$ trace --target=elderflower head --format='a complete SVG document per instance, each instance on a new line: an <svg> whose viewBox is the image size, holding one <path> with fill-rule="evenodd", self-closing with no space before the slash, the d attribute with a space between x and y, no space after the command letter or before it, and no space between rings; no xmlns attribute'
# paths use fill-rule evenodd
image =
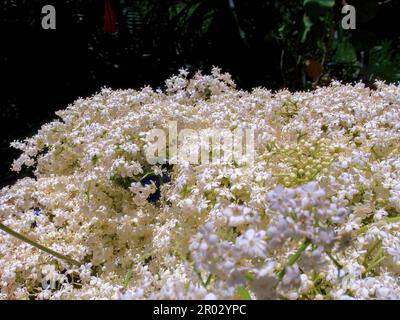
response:
<svg viewBox="0 0 400 320"><path fill-rule="evenodd" d="M57 113L59 119L46 124L33 137L11 144L22 152L11 168L19 172L26 166L33 168L34 177L18 179L14 185L0 189L0 223L50 250L45 252L13 238L9 233L0 231L0 299L227 299L249 297L260 299L397 299L400 295L399 277L400 189L400 86L377 81L375 90L361 84L347 85L336 82L309 92L271 91L261 88L248 91L237 89L230 75L215 67L209 75L197 73L191 78L185 69L166 81L166 90L154 90L147 86L140 90L113 90L105 88L90 98L80 99ZM254 139L236 145L227 161L212 161L219 152L213 145L204 152L206 161L180 161L173 149L185 144L184 152L196 151L196 138L179 141L169 129L171 122L176 124L176 137L181 130L189 129L205 140L217 129L228 133L251 132ZM150 131L164 132L165 144L154 157L158 161L150 163L146 155L153 143ZM224 143L219 150L223 154L230 151ZM250 144L249 153L238 152Z"/></svg>

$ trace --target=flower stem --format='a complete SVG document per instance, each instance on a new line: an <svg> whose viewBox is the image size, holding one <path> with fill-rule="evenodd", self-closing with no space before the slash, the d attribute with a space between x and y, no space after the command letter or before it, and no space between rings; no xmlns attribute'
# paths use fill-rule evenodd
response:
<svg viewBox="0 0 400 320"><path fill-rule="evenodd" d="M354 234L357 236L366 232L370 227L382 224L383 223L395 223L400 222L400 216L397 216L393 217L389 217L380 221L366 225L354 231Z"/></svg>
<svg viewBox="0 0 400 320"><path fill-rule="evenodd" d="M33 246L45 252L58 258L66 261L72 264L77 266L81 266L81 263L65 255L61 254L46 247L40 244L17 232L6 226L2 223L0 221L0 230L1 230L16 238Z"/></svg>
<svg viewBox="0 0 400 320"><path fill-rule="evenodd" d="M343 267L344 266L340 263L338 261L331 253L332 252L326 251L326 253L331 260L340 271Z"/></svg>
<svg viewBox="0 0 400 320"><path fill-rule="evenodd" d="M282 280L286 272L286 268L289 266L293 265L300 257L301 255L307 248L311 243L311 240L307 238L306 238L296 252L290 257L286 266L279 272L278 276L279 280Z"/></svg>

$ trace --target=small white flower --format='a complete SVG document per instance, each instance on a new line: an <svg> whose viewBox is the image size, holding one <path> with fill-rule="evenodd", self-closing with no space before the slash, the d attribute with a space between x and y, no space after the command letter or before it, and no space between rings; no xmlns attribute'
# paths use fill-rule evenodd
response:
<svg viewBox="0 0 400 320"><path fill-rule="evenodd" d="M265 231L256 231L253 229L249 229L242 235L237 238L236 244L241 251L245 254L252 258L257 257L264 257L266 249L266 243L264 239L265 235Z"/></svg>

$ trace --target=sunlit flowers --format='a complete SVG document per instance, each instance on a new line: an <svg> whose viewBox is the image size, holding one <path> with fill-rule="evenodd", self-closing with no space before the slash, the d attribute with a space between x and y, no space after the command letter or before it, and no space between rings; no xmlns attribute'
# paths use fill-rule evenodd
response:
<svg viewBox="0 0 400 320"><path fill-rule="evenodd" d="M400 299L400 87L377 82L374 90L361 84L345 85L335 82L329 86L308 92L271 91L257 87L250 92L236 89L231 77L215 68L210 75L195 74L191 79L185 70L167 80L165 90L156 90L146 87L139 91L106 89L87 99L81 99L57 113L58 119L43 126L35 136L12 144L23 152L11 168L18 171L27 166L34 168L34 177L21 179L0 191L0 223L47 248L47 252L0 230L0 298L6 299L222 299L250 297L254 299ZM237 159L228 162L192 163L149 163L146 158L149 130L164 129L168 140L168 124L175 120L178 127L204 132L215 128L233 132L238 129L254 132L254 159L251 163Z"/></svg>

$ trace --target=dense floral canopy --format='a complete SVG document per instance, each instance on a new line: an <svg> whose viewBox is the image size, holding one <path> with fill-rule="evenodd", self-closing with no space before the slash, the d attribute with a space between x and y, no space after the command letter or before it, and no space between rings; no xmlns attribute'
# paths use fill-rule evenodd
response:
<svg viewBox="0 0 400 320"><path fill-rule="evenodd" d="M88 99L81 99L58 113L60 119L44 125L36 135L12 145L24 152L13 164L14 171L28 165L34 168L36 177L22 179L0 191L0 222L36 242L77 261L79 265L60 259L0 231L0 289L2 298L75 299L125 298L212 299L219 298L298 299L400 298L400 87L377 82L375 91L361 84L345 85L335 82L326 87L307 92L271 91L257 87L249 92L236 89L230 77L214 68L211 75L197 74L189 80L184 70L167 80L165 92L146 87L139 91L105 89ZM144 155L147 142L146 133L152 128L165 128L171 120L177 121L179 127L197 130L211 128L252 128L255 133L255 160L252 165L235 162L200 164L149 165Z"/></svg>

